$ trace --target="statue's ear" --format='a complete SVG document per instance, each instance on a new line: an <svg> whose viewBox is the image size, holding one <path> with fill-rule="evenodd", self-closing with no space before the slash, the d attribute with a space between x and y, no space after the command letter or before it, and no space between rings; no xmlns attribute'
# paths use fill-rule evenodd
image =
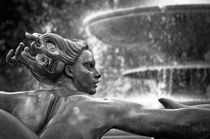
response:
<svg viewBox="0 0 210 139"><path fill-rule="evenodd" d="M73 78L73 73L72 66L68 65L65 66L65 71L66 75L67 75L72 78Z"/></svg>

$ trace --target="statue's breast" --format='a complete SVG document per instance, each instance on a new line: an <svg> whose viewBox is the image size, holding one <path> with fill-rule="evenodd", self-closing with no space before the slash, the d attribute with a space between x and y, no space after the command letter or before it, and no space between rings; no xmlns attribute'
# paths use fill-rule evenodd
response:
<svg viewBox="0 0 210 139"><path fill-rule="evenodd" d="M32 130L37 133L41 132L40 131L45 125L47 121L48 115L50 113L51 107L55 98L53 94L51 94L47 91L34 91L36 92L32 92L21 95L23 96L18 96L19 102L17 106L13 109L12 114L20 120Z"/></svg>

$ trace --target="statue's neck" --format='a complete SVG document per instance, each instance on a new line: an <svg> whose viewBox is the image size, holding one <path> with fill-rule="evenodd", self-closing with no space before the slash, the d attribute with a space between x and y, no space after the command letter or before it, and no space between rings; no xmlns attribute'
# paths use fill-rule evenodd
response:
<svg viewBox="0 0 210 139"><path fill-rule="evenodd" d="M60 79L53 88L55 91L56 89L56 94L60 96L68 96L77 95L81 95L81 94L85 95L85 93L78 91L74 85L72 80L68 78L64 77Z"/></svg>

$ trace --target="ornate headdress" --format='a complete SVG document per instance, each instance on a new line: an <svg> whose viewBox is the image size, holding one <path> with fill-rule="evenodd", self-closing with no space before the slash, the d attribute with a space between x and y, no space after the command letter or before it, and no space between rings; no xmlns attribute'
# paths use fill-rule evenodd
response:
<svg viewBox="0 0 210 139"><path fill-rule="evenodd" d="M9 63L13 63L17 61L26 66L31 72L35 77L35 78L41 82L51 85L55 83L60 75L62 74L65 66L67 64L71 65L75 63L82 52L83 50L88 49L88 45L85 41L81 40L73 40L66 39L56 34L52 33L46 33L40 36L39 37L39 43L38 47L35 43L33 44L32 44L30 48L24 46L24 44L20 44L15 53L13 49L8 52L7 56L7 60Z"/></svg>

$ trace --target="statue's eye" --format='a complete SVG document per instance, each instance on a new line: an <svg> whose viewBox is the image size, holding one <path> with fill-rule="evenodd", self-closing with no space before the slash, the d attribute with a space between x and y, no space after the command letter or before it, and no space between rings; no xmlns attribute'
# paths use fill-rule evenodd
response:
<svg viewBox="0 0 210 139"><path fill-rule="evenodd" d="M88 62L84 64L85 67L89 70L90 70L94 69L94 65L95 67L94 63Z"/></svg>

